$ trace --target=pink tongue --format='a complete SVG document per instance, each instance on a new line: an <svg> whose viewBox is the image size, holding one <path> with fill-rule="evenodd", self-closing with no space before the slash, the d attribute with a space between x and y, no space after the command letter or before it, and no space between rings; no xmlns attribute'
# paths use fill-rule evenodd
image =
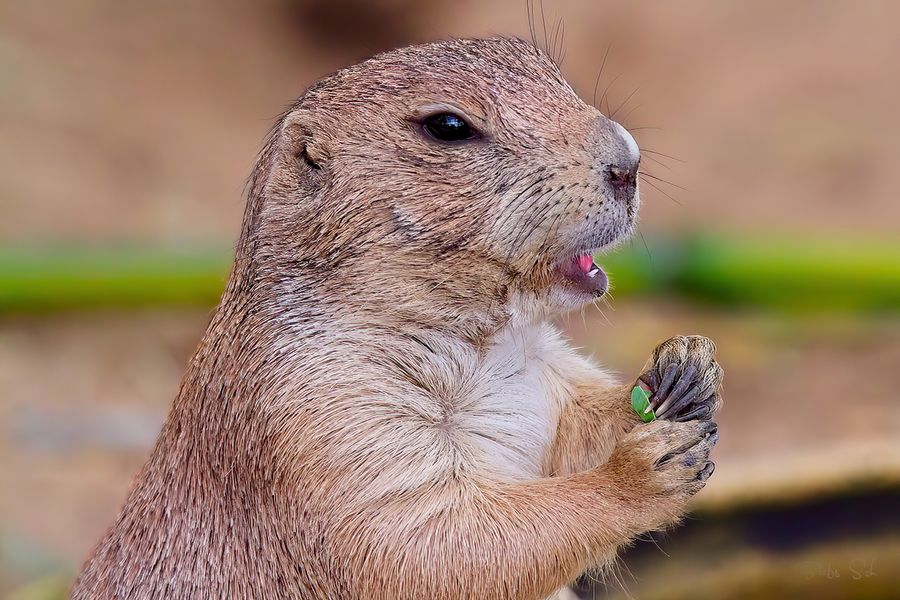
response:
<svg viewBox="0 0 900 600"><path fill-rule="evenodd" d="M579 268L585 273L589 272L593 266L593 257L589 254L581 255L576 258Z"/></svg>

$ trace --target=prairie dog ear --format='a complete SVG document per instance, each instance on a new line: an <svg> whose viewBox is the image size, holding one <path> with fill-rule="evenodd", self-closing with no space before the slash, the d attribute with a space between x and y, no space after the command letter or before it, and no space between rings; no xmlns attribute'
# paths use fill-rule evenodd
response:
<svg viewBox="0 0 900 600"><path fill-rule="evenodd" d="M282 127L282 136L285 152L295 158L300 167L314 171L320 171L325 168L329 157L328 149L322 135L316 135L315 129L308 124L308 115L296 111L286 118Z"/></svg>

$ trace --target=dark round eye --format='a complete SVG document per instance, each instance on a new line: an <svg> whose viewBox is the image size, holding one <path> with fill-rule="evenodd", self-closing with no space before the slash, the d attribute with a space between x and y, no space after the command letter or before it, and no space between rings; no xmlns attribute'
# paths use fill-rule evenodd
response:
<svg viewBox="0 0 900 600"><path fill-rule="evenodd" d="M469 124L466 120L452 113L440 113L426 118L423 122L424 129L433 137L437 140L451 142L467 140L476 137L477 133Z"/></svg>

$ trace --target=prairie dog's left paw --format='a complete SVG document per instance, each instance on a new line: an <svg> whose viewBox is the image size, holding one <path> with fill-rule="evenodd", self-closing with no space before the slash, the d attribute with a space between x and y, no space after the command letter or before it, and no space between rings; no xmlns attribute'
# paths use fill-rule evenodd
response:
<svg viewBox="0 0 900 600"><path fill-rule="evenodd" d="M724 372L714 358L716 348L711 340L702 336L677 336L662 343L655 349L648 369L638 378L649 388L651 405L657 417L677 421L711 418L721 404L720 388Z"/></svg>

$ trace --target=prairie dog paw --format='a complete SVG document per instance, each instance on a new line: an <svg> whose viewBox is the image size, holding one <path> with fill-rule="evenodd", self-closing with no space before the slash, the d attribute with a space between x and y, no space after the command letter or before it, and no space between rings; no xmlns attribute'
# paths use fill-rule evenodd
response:
<svg viewBox="0 0 900 600"><path fill-rule="evenodd" d="M710 452L718 440L717 424L710 420L695 420L684 422L658 420L650 423L638 425L620 441L607 465L618 474L632 506L644 507L641 518L648 529L664 526L672 523L681 515L688 500L703 488L714 471L715 465L709 459Z"/></svg>
<svg viewBox="0 0 900 600"><path fill-rule="evenodd" d="M660 344L653 353L649 367L638 379L649 389L651 406L657 418L678 421L687 421L695 419L710 419L721 404L720 389L724 371L714 358L716 348L711 340L702 336L677 336Z"/></svg>

